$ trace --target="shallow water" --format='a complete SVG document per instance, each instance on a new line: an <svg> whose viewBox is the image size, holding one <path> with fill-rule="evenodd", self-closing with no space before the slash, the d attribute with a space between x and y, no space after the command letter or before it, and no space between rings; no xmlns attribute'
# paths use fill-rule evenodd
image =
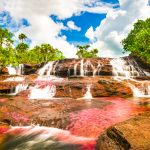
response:
<svg viewBox="0 0 150 150"><path fill-rule="evenodd" d="M74 103L70 103L71 100L67 99L64 101L68 104L65 106L61 99L55 100L50 103L53 103L59 101L59 105L62 102L64 109L68 109L68 113L69 121L66 130L59 129L55 128L38 126L18 127L13 127L7 131L3 131L3 137L4 141L3 141L0 146L8 150L39 150L43 149L44 150L48 149L53 150L94 150L95 148L97 138L104 130L113 125L128 119L139 113L144 111L149 110L149 105L143 103L149 103L149 99L129 99L129 100L117 97L110 97L108 98L104 98L92 99L91 101L81 100L74 100L73 99ZM5 102L5 98L1 99L1 103Z"/></svg>

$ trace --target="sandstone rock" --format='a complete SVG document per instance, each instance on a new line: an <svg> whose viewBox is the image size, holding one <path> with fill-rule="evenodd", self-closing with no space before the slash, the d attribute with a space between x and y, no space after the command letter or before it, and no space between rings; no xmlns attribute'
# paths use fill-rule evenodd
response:
<svg viewBox="0 0 150 150"><path fill-rule="evenodd" d="M1 73L7 75L8 75L8 70L5 66L3 69L2 67Z"/></svg>
<svg viewBox="0 0 150 150"><path fill-rule="evenodd" d="M135 150L149 150L150 148L150 112L146 112L144 113L139 115L135 117L124 122L118 124L108 129L101 135L97 141L97 149L102 150L130 150L128 149Z"/></svg>
<svg viewBox="0 0 150 150"><path fill-rule="evenodd" d="M132 92L132 91L127 85L122 82L119 82L111 79L107 80L109 79L101 79L103 80L99 80L98 83L96 83L93 85L91 90L92 92L93 97L99 97L114 96L129 97L133 95Z"/></svg>

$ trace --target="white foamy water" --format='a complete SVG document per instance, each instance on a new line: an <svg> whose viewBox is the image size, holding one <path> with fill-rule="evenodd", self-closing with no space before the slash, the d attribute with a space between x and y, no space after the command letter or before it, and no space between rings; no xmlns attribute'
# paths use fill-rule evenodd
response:
<svg viewBox="0 0 150 150"><path fill-rule="evenodd" d="M114 76L120 77L121 76L126 78L127 79L131 78L132 77L140 76L141 74L143 77L144 73L139 67L135 61L127 60L129 61L127 61L122 58L114 58L116 59L112 59L110 62L110 64L111 64L113 68L113 72Z"/></svg>
<svg viewBox="0 0 150 150"><path fill-rule="evenodd" d="M49 62L40 69L38 73L40 76L49 75L55 74L55 70L58 64L59 63L55 61L51 61Z"/></svg>
<svg viewBox="0 0 150 150"><path fill-rule="evenodd" d="M5 146L7 150L45 150L43 149L52 150L72 150L70 149L78 150L89 149L89 145L91 145L92 148L89 150L94 150L95 144L95 139L93 138L88 138L72 135L69 131L63 130L56 128L49 127L35 126L31 126L21 127L15 126L17 127L11 127L11 129L5 134L9 135L13 135L13 138L6 139ZM15 134L16 132L17 130L17 134Z"/></svg>
<svg viewBox="0 0 150 150"><path fill-rule="evenodd" d="M134 84L132 83L128 83L133 92L134 97L150 97L150 82L140 81L133 80L137 82L138 86L134 85L137 83Z"/></svg>
<svg viewBox="0 0 150 150"><path fill-rule="evenodd" d="M87 90L83 98L86 99L91 100L93 98L91 92L91 84L89 84L89 86L88 84L86 88Z"/></svg>
<svg viewBox="0 0 150 150"><path fill-rule="evenodd" d="M14 67L11 65L10 65L6 67L8 70L9 75L22 75L24 70L24 65L23 64L19 64L19 66Z"/></svg>
<svg viewBox="0 0 150 150"><path fill-rule="evenodd" d="M12 92L8 95L16 95L21 92L27 90L28 86L28 84L19 84L14 88L16 89L12 89Z"/></svg>
<svg viewBox="0 0 150 150"><path fill-rule="evenodd" d="M2 82L21 82L25 80L25 77L10 77L6 79Z"/></svg>
<svg viewBox="0 0 150 150"><path fill-rule="evenodd" d="M56 86L52 85L48 85L44 87L41 87L38 85L35 86L30 88L29 100L30 99L50 99L54 97L56 93Z"/></svg>
<svg viewBox="0 0 150 150"><path fill-rule="evenodd" d="M35 78L35 81L38 81L51 82L49 81L54 82L61 82L65 79L64 78L60 78L52 75L46 76L47 75L43 76L38 76L36 80Z"/></svg>
<svg viewBox="0 0 150 150"><path fill-rule="evenodd" d="M74 65L74 76L77 76L77 73L78 68L80 68L80 74L78 74L80 76L89 76L89 72L90 74L92 71L93 75L93 76L97 76L95 75L98 74L98 76L101 69L101 65L102 64L98 63L97 67L94 67L94 66L90 60L86 60L84 63L84 59L80 59L82 60L78 62Z"/></svg>
<svg viewBox="0 0 150 150"><path fill-rule="evenodd" d="M149 73L147 73L139 67L135 60L128 60L130 59L125 60L122 58L115 58L110 61L111 66L112 64L113 69L114 79L120 82L124 80L126 80L127 84L128 84L130 88L131 88L133 92L133 96L136 97L150 97L150 83L146 83L150 81L140 81L133 79L134 77L145 76L149 75ZM132 81L134 82L129 82ZM137 86L135 85L138 84ZM129 79L127 80L125 79Z"/></svg>

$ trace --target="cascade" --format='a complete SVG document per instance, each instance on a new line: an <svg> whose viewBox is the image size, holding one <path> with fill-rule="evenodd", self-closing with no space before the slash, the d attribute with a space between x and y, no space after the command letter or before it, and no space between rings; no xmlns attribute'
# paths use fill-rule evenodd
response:
<svg viewBox="0 0 150 150"><path fill-rule="evenodd" d="M30 99L50 99L54 97L56 93L56 86L52 84L57 82L61 82L65 79L61 78L55 76L56 72L57 71L55 71L58 64L58 61L51 61L49 62L40 69L38 73L39 75L35 81L36 85L30 88L30 93L28 97Z"/></svg>
<svg viewBox="0 0 150 150"><path fill-rule="evenodd" d="M24 70L24 65L23 64L19 64L19 66L15 67L14 67L11 65L10 65L6 67L8 70L9 75L22 75Z"/></svg>
<svg viewBox="0 0 150 150"><path fill-rule="evenodd" d="M74 76L77 76L77 68L78 64L77 62L74 66Z"/></svg>
<svg viewBox="0 0 150 150"><path fill-rule="evenodd" d="M28 84L24 83L26 84L19 84L14 88L12 88L12 90L10 94L8 95L16 95L21 92L25 90L27 90L28 86Z"/></svg>
<svg viewBox="0 0 150 150"><path fill-rule="evenodd" d="M3 82L20 82L25 80L25 77L20 77L16 76L18 77L10 77L4 80Z"/></svg>
<svg viewBox="0 0 150 150"><path fill-rule="evenodd" d="M41 87L38 85L35 86L30 88L30 92L29 99L49 99L54 97L56 93L56 86L52 85L46 85L45 87Z"/></svg>
<svg viewBox="0 0 150 150"><path fill-rule="evenodd" d="M83 58L81 61L76 63L74 66L74 76L77 76L77 71L78 67L77 69L78 65L80 65L80 76L89 76L90 74L88 73L93 72L93 76L97 75L96 74L96 72L98 72L100 68L100 64L99 63L96 69L91 62L89 61L91 60L86 60L86 61L85 63Z"/></svg>
<svg viewBox="0 0 150 150"><path fill-rule="evenodd" d="M144 72L138 65L136 61L132 59L126 59L126 60L122 58L115 58L110 61L111 66L112 64L113 69L114 79L118 81L123 81L121 80L127 79L129 87L131 88L135 97L150 97L150 83L143 81L139 81L132 78L140 76L146 76L150 74Z"/></svg>
<svg viewBox="0 0 150 150"><path fill-rule="evenodd" d="M98 75L99 77L100 73L102 66L102 65L99 61L98 64L96 68L94 69L93 73L93 77L97 75Z"/></svg>
<svg viewBox="0 0 150 150"><path fill-rule="evenodd" d="M46 75L50 75L52 72L54 61L51 61L49 62L45 65L43 65L45 66L41 68L38 73L40 76Z"/></svg>
<svg viewBox="0 0 150 150"><path fill-rule="evenodd" d="M93 73L95 68L89 60L87 60L84 65L85 66L84 73L85 76L88 76L89 74L90 69L91 69Z"/></svg>
<svg viewBox="0 0 150 150"><path fill-rule="evenodd" d="M140 81L133 80L137 83L133 84L134 83L128 83L133 92L134 97L150 97L150 82Z"/></svg>
<svg viewBox="0 0 150 150"><path fill-rule="evenodd" d="M41 76L47 75L47 76L51 75L55 75L56 71L55 71L58 64L58 61L52 61L48 62L45 66L44 64L44 68L43 66L39 71L38 74Z"/></svg>
<svg viewBox="0 0 150 150"><path fill-rule="evenodd" d="M16 69L17 76L18 75L22 75L24 72L24 65L23 64L19 64L19 65Z"/></svg>
<svg viewBox="0 0 150 150"><path fill-rule="evenodd" d="M110 64L111 64L113 68L113 72L114 76L121 77L123 77L127 79L138 76L145 76L145 74L141 69L136 62L136 61L128 59L129 60L126 60L122 58L114 58L116 59L112 59L110 62Z"/></svg>
<svg viewBox="0 0 150 150"><path fill-rule="evenodd" d="M16 70L13 66L12 68L12 65L10 65L6 67L8 70L9 75L16 75L17 73L16 74Z"/></svg>
<svg viewBox="0 0 150 150"><path fill-rule="evenodd" d="M89 99L89 100L93 98L91 92L91 84L89 84L89 86L88 84L86 88L87 90L84 96L84 99Z"/></svg>

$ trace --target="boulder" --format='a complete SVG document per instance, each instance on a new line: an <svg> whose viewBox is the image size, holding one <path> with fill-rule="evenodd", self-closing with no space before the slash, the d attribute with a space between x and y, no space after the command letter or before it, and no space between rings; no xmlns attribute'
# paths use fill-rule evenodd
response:
<svg viewBox="0 0 150 150"><path fill-rule="evenodd" d="M109 128L101 135L100 136L97 141L97 149L100 150L140 150L149 150L150 148L150 112L146 112L128 120L118 124L114 126Z"/></svg>

